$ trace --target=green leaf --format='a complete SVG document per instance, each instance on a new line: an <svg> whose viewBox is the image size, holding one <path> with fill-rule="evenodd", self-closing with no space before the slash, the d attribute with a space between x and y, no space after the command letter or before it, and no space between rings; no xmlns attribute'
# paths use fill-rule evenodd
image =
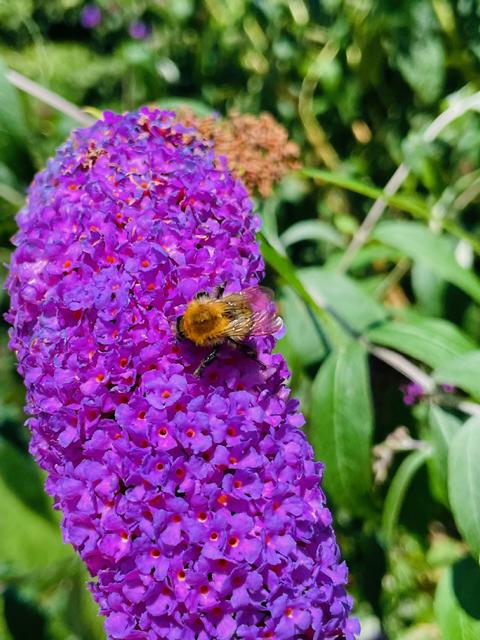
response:
<svg viewBox="0 0 480 640"><path fill-rule="evenodd" d="M338 247L343 247L345 243L342 235L331 225L320 220L304 220L294 224L287 229L280 237L282 244L286 247L301 241L310 240L317 240L324 241Z"/></svg>
<svg viewBox="0 0 480 640"><path fill-rule="evenodd" d="M419 199L404 195L389 196L377 187L339 173L305 167L300 171L305 175L342 188L375 200L381 198L394 207L418 217L425 218L429 216L428 207Z"/></svg>
<svg viewBox="0 0 480 640"><path fill-rule="evenodd" d="M445 293L447 286L446 282L429 268L426 264L420 263L415 263L411 269L411 285L415 296L417 309L424 314L430 316L441 317L444 313Z"/></svg>
<svg viewBox="0 0 480 640"><path fill-rule="evenodd" d="M172 96L172 97L157 99L156 103L160 108L170 110L176 110L180 108L188 109L192 111L197 115L203 117L211 116L215 113L214 109L203 102L199 100L177 96L178 97Z"/></svg>
<svg viewBox="0 0 480 640"><path fill-rule="evenodd" d="M343 274L316 267L299 269L298 275L303 284L313 297L326 302L330 308L352 328L358 332L362 332L371 325L385 320L387 315L383 307L361 289L355 280Z"/></svg>
<svg viewBox="0 0 480 640"><path fill-rule="evenodd" d="M318 458L325 462L325 486L338 505L347 507L355 513L366 512L368 503L367 496L371 486L371 444L373 429L373 423L367 355L363 347L357 343L352 342L329 356L320 369L313 383L309 434Z"/></svg>
<svg viewBox="0 0 480 640"><path fill-rule="evenodd" d="M439 367L434 372L434 378L439 383L447 383L459 387L477 399L480 399L480 350L475 350L455 358Z"/></svg>
<svg viewBox="0 0 480 640"><path fill-rule="evenodd" d="M267 264L273 268L294 291L302 300L306 302L319 318L332 344L337 345L342 345L345 341L345 333L341 329L338 324L327 312L323 307L322 301L317 301L307 290L298 276L293 265L287 257L282 255L273 247L268 242L264 236L260 233L259 237L261 250L263 256Z"/></svg>
<svg viewBox="0 0 480 640"><path fill-rule="evenodd" d="M384 508L382 518L382 529L385 542L390 547L393 543L401 510L408 488L418 470L427 461L431 454L430 449L422 449L409 454L402 462L398 468L392 480L385 499Z"/></svg>
<svg viewBox="0 0 480 640"><path fill-rule="evenodd" d="M280 306L281 314L286 326L286 338L296 357L302 365L309 365L315 362L319 362L325 355L325 344L322 340L305 303L297 296L293 290L285 286L282 290L282 296L280 302Z"/></svg>
<svg viewBox="0 0 480 640"><path fill-rule="evenodd" d="M389 322L374 328L368 332L367 337L374 343L395 349L425 363L433 368L438 367L457 356L468 352L475 348L475 344L453 324L440 319L424 318L420 316L410 318L408 322Z"/></svg>
<svg viewBox="0 0 480 640"><path fill-rule="evenodd" d="M398 56L397 63L400 71L412 88L422 101L430 104L438 99L442 91L445 74L445 54L441 38L435 38L430 34L425 38L418 38L412 41L407 54L402 54Z"/></svg>
<svg viewBox="0 0 480 640"><path fill-rule="evenodd" d="M429 229L420 223L399 221L386 221L379 224L373 232L373 237L382 242L397 249L413 260L427 265L436 273L448 282L454 284L467 293L476 301L480 303L480 280L473 272L461 267L455 259L452 246L446 237L433 234Z"/></svg>
<svg viewBox="0 0 480 640"><path fill-rule="evenodd" d="M429 209L422 200L415 196L402 194L398 194L390 196L380 189L374 186L365 183L339 173L305 167L299 171L300 173L314 179L320 180L333 185L338 186L358 194L366 196L375 200L382 199L391 206L408 213L415 217L430 222L430 213ZM437 221L443 228L453 235L466 241L472 246L477 253L480 253L480 241L475 235L468 232L456 223L448 218L444 218Z"/></svg>
<svg viewBox="0 0 480 640"><path fill-rule="evenodd" d="M480 559L480 421L480 417L471 417L458 432L451 443L448 464L448 490L450 503L457 526L469 546L471 551L475 558Z"/></svg>
<svg viewBox="0 0 480 640"><path fill-rule="evenodd" d="M16 497L24 503L27 507L36 512L47 520L53 523L54 519L51 506L43 487L43 480L39 470L30 456L22 453L19 449L8 442L4 439L0 439L0 476Z"/></svg>
<svg viewBox="0 0 480 640"><path fill-rule="evenodd" d="M354 256L350 267L351 271L368 267L375 262L386 263L396 263L402 257L401 253L396 250L378 243L372 243L361 248ZM340 262L343 256L343 252L338 251L329 256L325 264L330 270L337 269Z"/></svg>
<svg viewBox="0 0 480 640"><path fill-rule="evenodd" d="M0 637L4 640L13 640L8 630L7 625L5 618L4 608L4 600L3 596L0 596Z"/></svg>
<svg viewBox="0 0 480 640"><path fill-rule="evenodd" d="M462 423L458 418L435 405L432 405L429 410L428 420L429 428L425 435L425 439L432 445L432 455L428 462L428 467L430 480L432 491L436 498L446 506L449 507L448 494L448 458L450 445L454 437L461 427Z"/></svg>
<svg viewBox="0 0 480 640"><path fill-rule="evenodd" d="M28 134L28 129L25 122L23 110L17 91L7 79L6 74L8 69L4 62L0 58L0 148L11 144L23 146L27 140Z"/></svg>
<svg viewBox="0 0 480 640"><path fill-rule="evenodd" d="M0 477L0 502L2 510L2 516L0 520L0 557L3 562L11 564L15 572L21 573L73 558L73 550L68 546L62 543L59 527L48 522L42 517L31 510L8 488Z"/></svg>
<svg viewBox="0 0 480 640"><path fill-rule="evenodd" d="M478 640L480 636L480 569L477 563L470 557L464 557L446 570L437 588L434 604L435 615L445 640Z"/></svg>

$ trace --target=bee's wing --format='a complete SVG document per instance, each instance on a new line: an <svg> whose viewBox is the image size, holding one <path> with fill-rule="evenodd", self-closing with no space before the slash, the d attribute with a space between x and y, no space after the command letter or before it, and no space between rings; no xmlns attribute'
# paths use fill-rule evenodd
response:
<svg viewBox="0 0 480 640"><path fill-rule="evenodd" d="M260 286L255 286L244 290L242 294L246 299L253 313L253 326L249 334L258 336L275 334L283 325L282 319L277 312L276 306L273 299L274 295L272 290L268 288Z"/></svg>
<svg viewBox="0 0 480 640"><path fill-rule="evenodd" d="M246 336L250 334L253 324L253 316L250 305L245 303L248 302L242 292L229 294L218 300L212 300L211 304L219 305L222 309L222 314L224 318L228 318L228 323L220 334L223 336L238 340L243 340Z"/></svg>

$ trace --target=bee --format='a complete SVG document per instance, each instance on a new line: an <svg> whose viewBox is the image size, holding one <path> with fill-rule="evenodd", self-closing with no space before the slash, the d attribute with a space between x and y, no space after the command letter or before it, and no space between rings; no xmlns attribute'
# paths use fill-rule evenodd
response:
<svg viewBox="0 0 480 640"><path fill-rule="evenodd" d="M243 342L251 336L262 336L274 334L282 327L282 320L278 315L273 300L273 291L261 286L253 286L236 293L224 295L225 284L217 287L213 296L203 291L199 292L187 306L183 314L176 319L176 335L178 340L187 340L201 347L211 347L212 351L204 358L194 373L196 377L200 376L206 367L215 360L223 344L227 343L239 349L248 357L253 359L264 368L266 367L258 360L256 350Z"/></svg>

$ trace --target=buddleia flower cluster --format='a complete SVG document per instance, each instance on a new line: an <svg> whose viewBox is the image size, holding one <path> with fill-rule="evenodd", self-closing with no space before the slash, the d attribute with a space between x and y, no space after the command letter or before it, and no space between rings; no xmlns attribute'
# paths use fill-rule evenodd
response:
<svg viewBox="0 0 480 640"><path fill-rule="evenodd" d="M353 640L358 624L349 618L352 602L346 593L347 569L341 561L321 483L322 471L301 428L304 421L285 384L289 372L281 355L273 354L274 336L253 339L264 368L227 346L199 379L193 375L205 351L175 338L175 320L198 290L210 292L226 281L228 293L256 285L264 277L264 265L254 235L260 226L247 192L208 143L168 112L145 109L121 115L108 112L91 128L75 131L31 185L27 204L18 215L19 227L7 285L11 297L10 342L26 385L32 455L48 474L46 488L63 514L63 535L84 561L93 579L91 589L104 617L107 638L128 640L331 639Z"/></svg>

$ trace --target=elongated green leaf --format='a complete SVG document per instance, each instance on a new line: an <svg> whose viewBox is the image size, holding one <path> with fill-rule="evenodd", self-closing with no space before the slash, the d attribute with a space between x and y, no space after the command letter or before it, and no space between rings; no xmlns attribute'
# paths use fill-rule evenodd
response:
<svg viewBox="0 0 480 640"><path fill-rule="evenodd" d="M0 439L0 476L16 497L24 503L27 507L36 512L50 522L54 523L54 518L48 498L44 491L43 486L44 481L39 470L31 457L23 453L4 439Z"/></svg>
<svg viewBox="0 0 480 640"><path fill-rule="evenodd" d="M376 200L382 199L391 206L408 213L417 218L429 221L430 217L429 209L421 199L415 196L402 194L397 194L393 196L388 196L385 192L378 188L355 179L350 178L337 172L332 172L306 167L300 170L302 174L307 176L345 189ZM453 235L469 242L476 252L480 254L480 240L474 235L466 231L455 222L447 218L437 221L443 228Z"/></svg>
<svg viewBox="0 0 480 640"><path fill-rule="evenodd" d="M344 332L337 323L327 312L323 306L321 301L315 299L307 290L298 276L294 267L288 258L282 255L268 243L266 239L260 233L260 245L262 254L265 260L283 279L295 292L298 296L308 304L318 317L325 329L332 344L337 345L345 344L346 337Z"/></svg>
<svg viewBox="0 0 480 640"><path fill-rule="evenodd" d="M310 435L317 457L326 463L325 486L338 504L347 507L356 513L367 510L368 500L366 500L371 484L371 466L370 451L373 428L373 417L372 413L367 355L364 349L358 343L353 342L331 354L320 369L313 383L310 422Z"/></svg>
<svg viewBox="0 0 480 640"><path fill-rule="evenodd" d="M435 370L434 375L435 380L439 383L446 383L451 384L460 388L471 394L475 398L480 399L480 350L475 350L455 358Z"/></svg>
<svg viewBox="0 0 480 640"><path fill-rule="evenodd" d="M0 478L0 502L2 510L2 516L0 520L0 557L2 561L10 563L14 571L21 573L37 568L70 559L74 556L74 552L69 546L62 543L59 527L46 521L45 519L28 508L13 494L4 482Z"/></svg>
<svg viewBox="0 0 480 640"><path fill-rule="evenodd" d="M372 185L336 172L331 172L323 170L310 168L306 167L300 171L305 175L365 196L374 199L382 198L391 205L399 209L420 217L424 218L428 216L428 209L424 203L417 198L402 195L388 196L380 189Z"/></svg>
<svg viewBox="0 0 480 640"><path fill-rule="evenodd" d="M19 143L23 144L26 140L28 135L28 129L25 122L23 111L17 91L6 78L6 74L8 70L4 62L0 58L0 140L7 138L12 143L18 144Z"/></svg>
<svg viewBox="0 0 480 640"><path fill-rule="evenodd" d="M397 262L402 256L399 251L379 243L372 243L363 247L357 252L353 258L350 269L352 270L361 269L369 266L375 262L388 263ZM343 252L336 252L329 256L325 264L330 270L337 269L340 262L343 256Z"/></svg>
<svg viewBox="0 0 480 640"><path fill-rule="evenodd" d="M428 424L429 428L424 438L432 445L432 455L428 462L430 482L435 497L442 502L445 506L449 506L448 497L448 458L450 445L454 437L461 427L462 423L458 418L437 406L433 404L429 410Z"/></svg>
<svg viewBox="0 0 480 640"><path fill-rule="evenodd" d="M474 417L467 421L455 436L451 444L448 462L448 486L449 498L456 524L470 548L475 558L480 559L480 422L480 418Z"/></svg>
<svg viewBox="0 0 480 640"><path fill-rule="evenodd" d="M454 284L467 293L476 301L480 303L480 279L472 272L460 266L455 259L452 246L446 237L434 235L429 229L420 223L399 221L386 221L379 224L372 234L375 239L395 248L413 260L427 265L436 273L448 282Z"/></svg>
<svg viewBox="0 0 480 640"><path fill-rule="evenodd" d="M445 294L448 283L424 263L418 262L412 265L411 272L411 284L415 297L417 309L424 314L429 316L440 317L444 314Z"/></svg>
<svg viewBox="0 0 480 640"><path fill-rule="evenodd" d="M461 559L445 571L437 588L434 605L435 614L445 640L478 640L480 636L480 569L477 563L469 556Z"/></svg>
<svg viewBox="0 0 480 640"><path fill-rule="evenodd" d="M351 327L358 332L362 332L371 325L386 320L386 313L384 308L360 288L354 279L340 273L316 267L299 269L298 276L304 285L314 298L318 296L325 301L331 309Z"/></svg>
<svg viewBox="0 0 480 640"><path fill-rule="evenodd" d="M325 355L325 345L315 326L312 318L308 311L306 304L289 288L283 288L280 303L281 314L287 328L286 338L294 352L296 357L302 365L308 365L321 360Z"/></svg>
<svg viewBox="0 0 480 640"><path fill-rule="evenodd" d="M475 348L475 344L454 325L444 320L418 317L410 318L408 322L389 322L374 328L368 332L367 337L373 342L380 345L391 347L427 364L433 368L438 367L459 355L469 352Z"/></svg>
<svg viewBox="0 0 480 640"><path fill-rule="evenodd" d="M306 240L321 240L341 248L345 243L341 234L331 225L320 220L305 220L296 223L291 226L282 234L280 238L284 246L287 247L298 242Z"/></svg>
<svg viewBox="0 0 480 640"><path fill-rule="evenodd" d="M391 546L394 540L395 533L405 496L412 480L419 469L427 460L431 454L430 449L422 449L409 454L402 462L397 471L391 483L385 499L384 509L382 519L382 529L384 538L387 546Z"/></svg>

